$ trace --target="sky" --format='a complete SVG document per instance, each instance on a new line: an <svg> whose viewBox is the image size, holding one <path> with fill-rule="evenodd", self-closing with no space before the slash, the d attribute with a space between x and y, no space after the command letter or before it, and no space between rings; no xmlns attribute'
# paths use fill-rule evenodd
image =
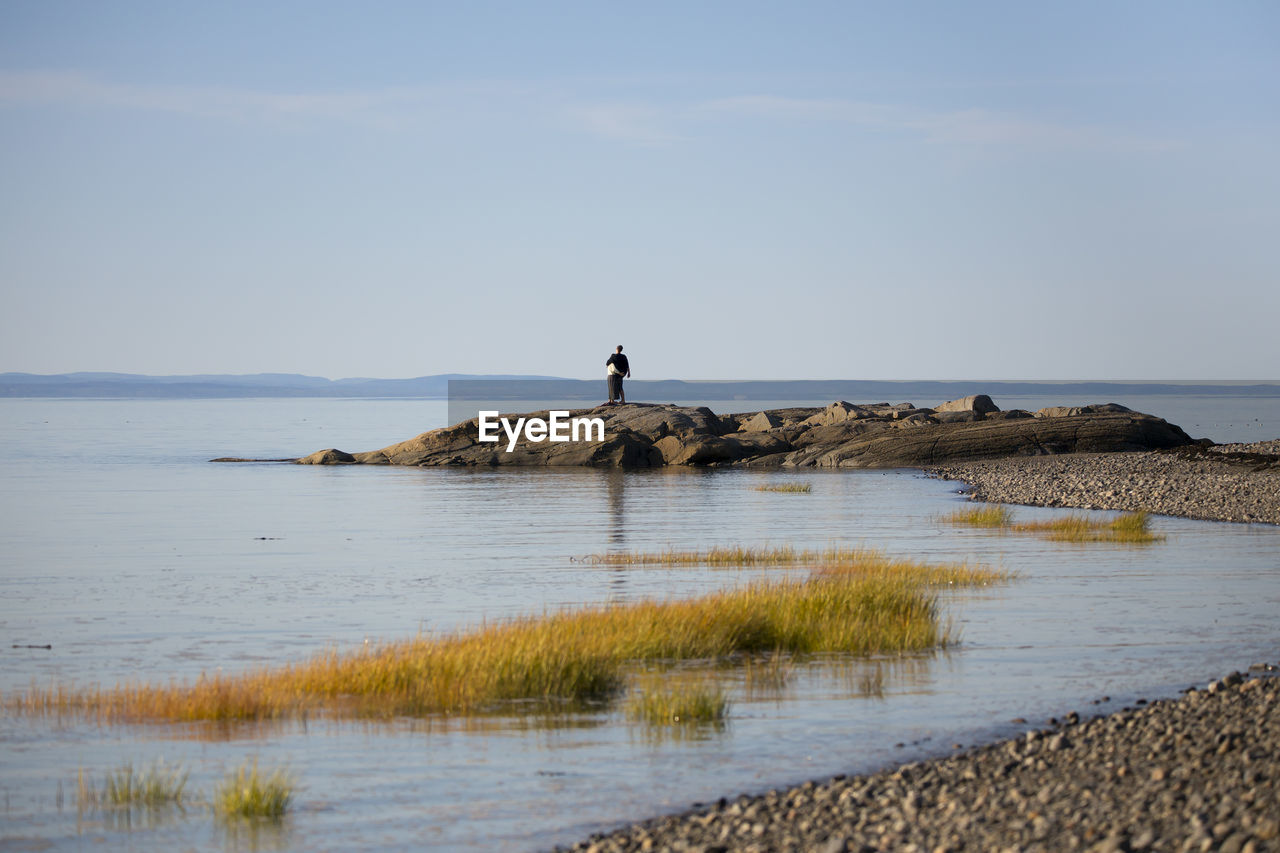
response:
<svg viewBox="0 0 1280 853"><path fill-rule="evenodd" d="M606 356L622 343L638 379L1280 379L1280 5L1272 2L646 2L228 2L2 0L0 21L0 372L282 373L397 378L452 372L601 377Z"/></svg>

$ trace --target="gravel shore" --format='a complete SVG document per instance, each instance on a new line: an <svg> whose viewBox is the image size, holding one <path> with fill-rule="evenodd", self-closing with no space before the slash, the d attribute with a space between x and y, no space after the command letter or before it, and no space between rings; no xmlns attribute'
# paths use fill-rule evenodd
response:
<svg viewBox="0 0 1280 853"><path fill-rule="evenodd" d="M1206 447L1199 445L1153 452L1014 457L995 460L951 464L924 469L929 475L967 483L975 500L1044 506L1135 511L1212 520L1280 524L1280 439L1263 442Z"/></svg>
<svg viewBox="0 0 1280 853"><path fill-rule="evenodd" d="M1085 721L1073 712L1051 728L1030 731L1023 737L869 776L842 777L720 802L713 807L641 823L583 841L569 849L576 851L825 851L958 851L963 850L1220 851L1244 853L1280 850L1280 678L1236 673L1172 700L1159 701ZM1258 665L1253 672L1275 672L1274 666Z"/></svg>

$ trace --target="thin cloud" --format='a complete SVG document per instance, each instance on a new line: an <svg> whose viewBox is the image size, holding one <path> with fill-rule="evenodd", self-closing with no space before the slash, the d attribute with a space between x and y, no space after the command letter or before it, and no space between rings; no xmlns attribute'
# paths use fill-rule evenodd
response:
<svg viewBox="0 0 1280 853"><path fill-rule="evenodd" d="M64 106L91 109L135 110L250 123L319 120L378 126L393 125L429 117L440 111L457 115L486 103L504 108L519 100L529 100L538 90L525 84L483 81L449 85L400 87L366 90L319 92L285 92L223 87L171 86L122 83L76 71L28 72L0 72L0 105Z"/></svg>
<svg viewBox="0 0 1280 853"><path fill-rule="evenodd" d="M938 111L840 99L812 99L771 96L740 96L707 101L700 108L707 115L737 114L775 121L817 121L846 123L878 130L914 133L933 143L1150 152L1175 148L1177 144L1168 140L1139 136L1108 127L1064 124L1025 119L1019 116L978 109Z"/></svg>
<svg viewBox="0 0 1280 853"><path fill-rule="evenodd" d="M669 129L670 122L664 111L654 107L629 104L608 103L577 107L569 109L570 117L589 133L606 138L645 145L662 145L678 141L684 137Z"/></svg>
<svg viewBox="0 0 1280 853"><path fill-rule="evenodd" d="M80 72L0 72L0 101L15 104L61 105L174 113L205 117L250 120L269 118L317 118L347 120L370 116L378 110L405 98L407 93L392 91L369 93L282 93L215 87L154 86L113 82Z"/></svg>
<svg viewBox="0 0 1280 853"><path fill-rule="evenodd" d="M909 133L934 144L1153 152L1179 147L1176 142L1131 134L1109 126L1047 122L986 110L933 110L837 98L798 98L770 95L741 95L685 104L654 104L610 101L574 104L572 96L548 91L545 86L499 81L332 92L279 92L223 87L164 86L115 82L77 71L0 71L0 105L55 105L85 108L137 110L243 122L318 120L383 126L421 119L437 111L457 116L487 106L506 112L561 113L583 132L602 138L642 145L671 145L691 138L683 127L732 115L774 122L818 122L843 124L883 132Z"/></svg>

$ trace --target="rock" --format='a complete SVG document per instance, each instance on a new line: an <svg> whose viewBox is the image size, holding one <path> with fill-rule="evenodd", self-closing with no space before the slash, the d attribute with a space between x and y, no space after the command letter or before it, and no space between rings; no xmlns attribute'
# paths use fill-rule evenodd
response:
<svg viewBox="0 0 1280 853"><path fill-rule="evenodd" d="M351 454L331 448L318 451L297 460L297 464L312 465L330 465L357 464L358 460Z"/></svg>
<svg viewBox="0 0 1280 853"><path fill-rule="evenodd" d="M875 412L872 408L853 405L844 401L838 401L831 404L824 410L804 420L802 424L808 426L825 426L873 416Z"/></svg>
<svg viewBox="0 0 1280 853"><path fill-rule="evenodd" d="M626 427L634 433L653 441L688 430L715 435L720 435L731 431L708 407L680 407L672 405L650 405L633 404L594 410L589 415L605 417L607 435L621 427Z"/></svg>
<svg viewBox="0 0 1280 853"><path fill-rule="evenodd" d="M743 422L738 431L747 432L761 432L770 430L783 425L782 419L767 411L763 411Z"/></svg>
<svg viewBox="0 0 1280 853"><path fill-rule="evenodd" d="M987 394L977 394L960 399L945 402L936 407L936 412L971 412L979 415L983 415L993 412L1000 412L999 408Z"/></svg>
<svg viewBox="0 0 1280 853"><path fill-rule="evenodd" d="M894 412L894 426L915 426L939 424L938 420L932 416L932 410L917 410L906 412Z"/></svg>
<svg viewBox="0 0 1280 853"><path fill-rule="evenodd" d="M689 433L683 436L666 436L653 445L660 453L665 464L670 465L705 465L736 461L743 458L740 445L716 436Z"/></svg>
<svg viewBox="0 0 1280 853"><path fill-rule="evenodd" d="M890 428L890 421L878 418L869 418L861 420L853 420L826 426L820 426L800 431L790 438L790 442L798 449L817 445L829 448L849 440L857 436L881 431Z"/></svg>
<svg viewBox="0 0 1280 853"><path fill-rule="evenodd" d="M1095 415L1090 417L983 421L935 426L925 429L900 430L859 436L825 454L825 464L840 467L897 467L942 464L947 461L997 458L1022 455L1045 455L1078 452L1098 453L1174 446L1191 441L1184 432L1160 419L1136 415Z"/></svg>
<svg viewBox="0 0 1280 853"><path fill-rule="evenodd" d="M666 436L654 444L654 448L659 451L664 462L669 465L710 465L734 463L748 458L784 452L791 449L791 445L781 438L767 433L757 433L719 437L693 433L686 433L679 436Z"/></svg>
<svg viewBox="0 0 1280 853"><path fill-rule="evenodd" d="M620 433L595 443L571 443L553 446L540 464L555 466L573 466L639 468L660 467L665 464L660 450L654 445L632 433Z"/></svg>
<svg viewBox="0 0 1280 853"><path fill-rule="evenodd" d="M631 404L555 413L561 424L585 417L603 428L603 441L597 430L575 441L552 441L542 432L517 429L517 424L553 420L550 411L503 415L516 437L513 442L495 418L489 422L497 441L480 442L478 419L431 431L381 449L352 455L329 449L297 461L307 464L381 464L419 466L611 466L620 467L752 465L798 467L895 467L942 464L957 461L1072 453L1099 453L1181 447L1192 442L1178 427L1137 412L1097 412L1031 417L1026 412L979 412L987 407L976 394L965 409L937 412L907 403L855 405L841 400L819 411L809 408L764 411L745 416L720 417L706 407L685 407L667 404ZM1215 459L1235 461L1241 453L1213 454Z"/></svg>
<svg viewBox="0 0 1280 853"><path fill-rule="evenodd" d="M935 411L932 417L936 422L945 424L954 423L968 423L982 419L982 415L973 411L963 410L965 411Z"/></svg>
<svg viewBox="0 0 1280 853"><path fill-rule="evenodd" d="M1035 412L1034 416L1038 418L1047 418L1072 417L1087 414L1093 414L1094 410L1092 406L1076 407L1055 406L1042 408Z"/></svg>

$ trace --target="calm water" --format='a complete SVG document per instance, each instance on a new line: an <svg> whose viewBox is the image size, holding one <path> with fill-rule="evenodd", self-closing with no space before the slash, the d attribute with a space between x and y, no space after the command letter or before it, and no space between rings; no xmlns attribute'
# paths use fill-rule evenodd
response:
<svg viewBox="0 0 1280 853"><path fill-rule="evenodd" d="M936 520L959 504L954 485L907 472L593 471L463 471L208 464L216 456L289 457L323 447L362 450L385 446L443 422L444 402L341 400L121 401L0 400L0 690L7 694L38 684L165 680L303 658L315 652L584 602L688 595L749 580L751 573L693 570L603 569L573 560L590 553L733 544L861 544L928 560L967 559L1002 565L1023 575L1014 585L955 594L944 601L964 641L946 654L802 667L781 693L752 693L725 673L735 703L726 729L684 739L658 738L611 712L551 725L516 719L291 726L230 731L214 738L180 727L114 727L0 716L0 847L45 840L54 849L79 849L104 839L111 849L540 849L625 821L727 795L934 754L1024 728L1009 720L1097 710L1160 695L1260 660L1280 661L1280 528L1157 519L1168 541L1145 549L1069 546L948 528ZM161 757L190 767L192 788L204 790L248 757L291 768L301 784L296 810L279 828L222 826L197 807L184 814L115 816L76 812L74 792L78 770L96 777L129 761L141 766ZM1120 401L1222 442L1280 436L1280 401L1153 397ZM761 493L755 484L790 479L813 483L809 495ZM1006 408L1098 401L997 399ZM1053 510L1018 508L1022 518L1051 517Z"/></svg>

